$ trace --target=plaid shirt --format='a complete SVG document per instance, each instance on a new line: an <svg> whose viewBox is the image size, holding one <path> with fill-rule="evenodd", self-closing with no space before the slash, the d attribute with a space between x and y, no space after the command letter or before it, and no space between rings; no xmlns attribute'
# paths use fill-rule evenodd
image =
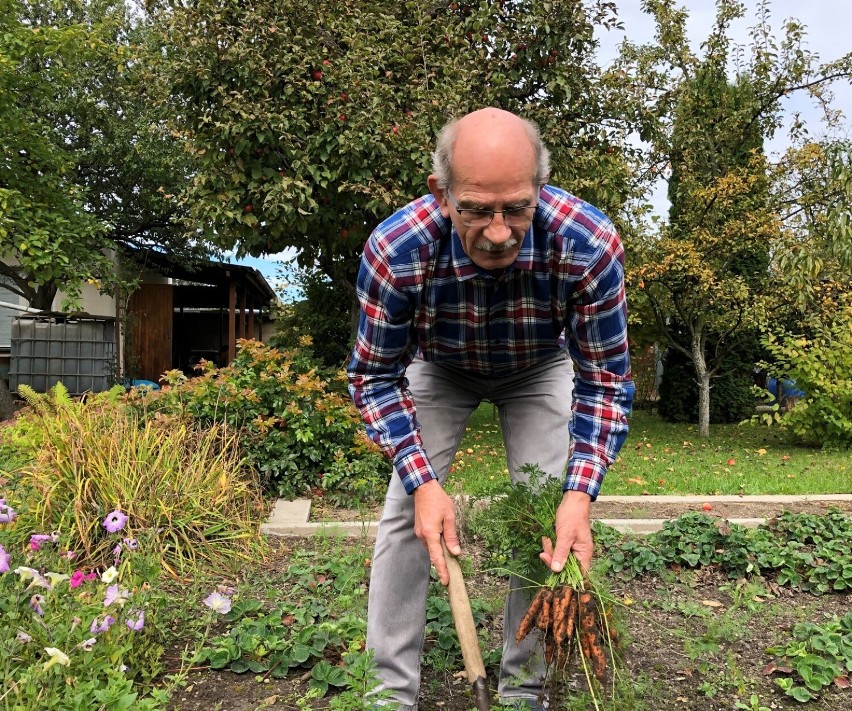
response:
<svg viewBox="0 0 852 711"><path fill-rule="evenodd" d="M627 435L627 415L633 396L627 339L622 245L611 222L592 206L551 185L540 191L538 209L515 262L497 279L474 264L466 254L449 219L442 216L437 201L430 195L416 200L395 213L373 232L365 247L357 283L361 311L357 338L348 370L350 392L366 423L367 433L391 459L408 493L436 476L422 445L413 404L404 379L405 367L416 357L479 374L501 376L530 368L563 347L559 336L565 329L567 346L576 366L570 456L564 487L597 496L605 473Z"/></svg>

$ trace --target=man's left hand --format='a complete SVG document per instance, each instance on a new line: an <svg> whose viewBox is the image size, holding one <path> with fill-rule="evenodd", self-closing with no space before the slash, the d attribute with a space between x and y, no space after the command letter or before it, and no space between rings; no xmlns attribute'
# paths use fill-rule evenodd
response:
<svg viewBox="0 0 852 711"><path fill-rule="evenodd" d="M569 553L573 553L579 562L584 573L590 569L593 552L593 543L590 522L590 511L591 497L583 491L566 491L556 513L555 525L556 533L556 542L555 549L549 538L542 538L543 551L539 556L553 572L562 572Z"/></svg>

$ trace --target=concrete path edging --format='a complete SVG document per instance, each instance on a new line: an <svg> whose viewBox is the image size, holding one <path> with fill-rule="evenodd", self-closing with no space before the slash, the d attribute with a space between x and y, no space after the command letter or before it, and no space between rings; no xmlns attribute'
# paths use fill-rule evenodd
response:
<svg viewBox="0 0 852 711"><path fill-rule="evenodd" d="M267 522L261 525L261 533L272 536L302 537L319 534L375 538L378 522L373 520L310 522L311 499L300 499L289 501L278 499ZM837 501L852 502L852 494L826 494L822 495L791 495L741 496L733 495L711 496L600 496L597 501L641 505L656 504L681 504L688 505L700 503L771 503L778 504L823 501ZM661 530L666 519L596 519L620 531L647 534ZM732 518L728 522L751 527L756 527L766 522L765 518Z"/></svg>

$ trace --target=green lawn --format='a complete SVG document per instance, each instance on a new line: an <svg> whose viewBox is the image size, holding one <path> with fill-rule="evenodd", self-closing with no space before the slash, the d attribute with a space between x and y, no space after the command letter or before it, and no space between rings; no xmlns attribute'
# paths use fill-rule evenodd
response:
<svg viewBox="0 0 852 711"><path fill-rule="evenodd" d="M798 446L789 442L777 428L770 429L759 425L712 425L710 439L701 441L695 425L667 423L653 413L638 411L632 415L630 434L618 458L609 471L602 493L610 495L673 494L787 494L852 493L852 456L849 451L829 452ZM491 404L484 404L474 413L456 458L448 488L452 492L462 492L478 495L489 493L507 474L499 422Z"/></svg>

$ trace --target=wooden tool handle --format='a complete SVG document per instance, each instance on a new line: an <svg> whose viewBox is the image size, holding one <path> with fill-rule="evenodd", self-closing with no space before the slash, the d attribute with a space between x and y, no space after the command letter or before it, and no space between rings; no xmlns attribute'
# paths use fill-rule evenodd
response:
<svg viewBox="0 0 852 711"><path fill-rule="evenodd" d="M462 652L466 673L469 681L472 685L479 679L485 679L485 670L469 600L459 562L454 556L450 554L442 538L442 545L449 576L448 592L452 613Z"/></svg>

